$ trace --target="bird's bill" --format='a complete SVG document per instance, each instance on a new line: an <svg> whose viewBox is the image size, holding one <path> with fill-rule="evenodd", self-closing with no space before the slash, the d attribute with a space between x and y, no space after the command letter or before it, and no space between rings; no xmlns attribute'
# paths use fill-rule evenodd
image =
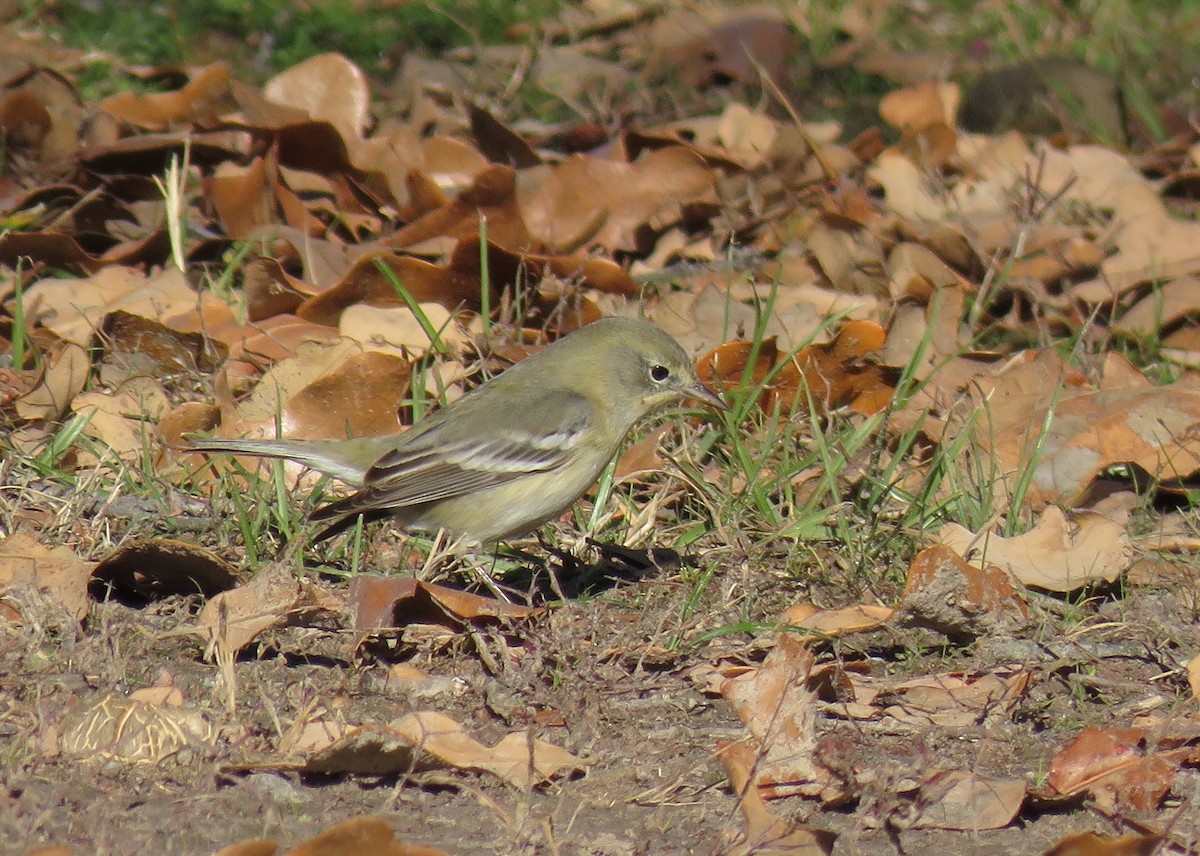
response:
<svg viewBox="0 0 1200 856"><path fill-rule="evenodd" d="M715 408L721 411L730 411L729 406L714 392L709 389L701 382L680 389L681 394L686 398Z"/></svg>

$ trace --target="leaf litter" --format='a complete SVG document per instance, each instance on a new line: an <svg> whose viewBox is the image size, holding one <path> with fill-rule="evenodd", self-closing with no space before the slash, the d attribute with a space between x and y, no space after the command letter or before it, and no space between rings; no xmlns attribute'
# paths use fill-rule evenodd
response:
<svg viewBox="0 0 1200 856"><path fill-rule="evenodd" d="M597 3L570 9L535 61L485 47L432 61L413 55L386 89L341 54L316 55L256 87L226 62L184 69L177 88L80 103L68 58L48 50L0 86L7 163L0 173L0 411L7 437L0 473L0 615L8 692L0 722L21 760L7 774L10 841L75 847L122 839L123 812L100 799L81 827L59 809L80 768L140 791L196 795L232 819L243 805L278 819L276 804L308 805L321 821L207 825L143 794L152 834L131 826L121 852L186 831L193 852L276 852L260 827L308 852L702 852L818 854L940 847L959 853L1195 853L1196 684L1195 519L1200 228L1182 203L1200 162L1195 123L1168 142L1122 151L1079 137L965 133L960 85L933 76L939 57L896 55L879 33L881 4L849 3L837 18L847 42L825 60L891 79L871 128L858 134L752 96L760 88L782 103L805 16L704 4L627 14ZM822 444L818 432L863 430L876 444L810 464L765 500L797 511L805 496L822 496L831 513L883 520L910 545L894 557L840 540L833 523L808 543L719 521L713 498L774 471L727 476L713 451L688 449L686 424L649 433L617 466L623 497L592 516L642 558L640 576L595 599L555 601L568 571L615 584L617 553L561 553L521 576L455 576L452 554L377 532L349 571L344 554L297 572L306 544L283 519L260 516L233 541L215 534L211 514L244 515L220 485L250 490L248 467L225 475L175 449L185 435L330 437L391 434L551 339L609 313L645 314L692 350L703 379L738 402L743 442ZM496 105L466 79L504 66L575 104L675 78L680 103L623 123L550 122ZM659 560L693 506L667 475L681 464L712 515L687 556ZM315 482L285 470L275 498L297 504ZM882 473L889 484L872 509L851 504ZM1154 361L1130 362L1147 340L1157 340ZM817 494L822 471L845 490Z"/></svg>

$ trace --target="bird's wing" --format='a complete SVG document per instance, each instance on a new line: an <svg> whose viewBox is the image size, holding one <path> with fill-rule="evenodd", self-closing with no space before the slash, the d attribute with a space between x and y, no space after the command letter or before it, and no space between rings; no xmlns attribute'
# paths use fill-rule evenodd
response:
<svg viewBox="0 0 1200 856"><path fill-rule="evenodd" d="M583 396L567 389L554 393L543 393L528 407L514 407L517 402L508 400L506 417L493 420L506 425L485 436L464 435L457 420L444 420L419 433L381 457L365 474L360 492L317 511L313 518L322 519L381 508L401 508L458 497L532 474L549 471L568 462L590 422L591 407ZM548 414L564 414L552 424L543 421Z"/></svg>

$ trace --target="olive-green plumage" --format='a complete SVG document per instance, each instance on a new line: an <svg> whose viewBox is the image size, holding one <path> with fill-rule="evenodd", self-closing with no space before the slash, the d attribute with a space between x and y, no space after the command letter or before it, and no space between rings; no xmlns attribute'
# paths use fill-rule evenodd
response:
<svg viewBox="0 0 1200 856"><path fill-rule="evenodd" d="M444 530L485 543L527 533L563 512L595 482L632 427L642 418L670 404L692 399L723 408L721 401L697 380L691 360L669 335L648 321L613 317L594 322L520 362L407 431L382 437L342 440L198 440L187 445L190 451L233 453L294 460L359 488L354 494L318 509L312 519L333 521L333 532L358 515L395 517L402 527L428 531Z"/></svg>

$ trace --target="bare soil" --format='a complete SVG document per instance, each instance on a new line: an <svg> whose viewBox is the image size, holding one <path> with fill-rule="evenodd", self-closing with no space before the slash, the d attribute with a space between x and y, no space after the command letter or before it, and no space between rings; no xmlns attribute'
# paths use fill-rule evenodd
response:
<svg viewBox="0 0 1200 856"><path fill-rule="evenodd" d="M231 715L224 707L216 671L193 635L178 632L193 622L197 599L173 598L137 608L114 602L97 602L84 626L0 627L0 726L5 752L0 851L21 854L40 844L66 845L76 854L204 854L244 839L269 838L289 848L349 817L374 813L387 819L405 842L439 847L449 853L702 854L727 852L744 825L715 750L746 732L724 700L706 696L687 675L690 668L720 655L759 659L750 635L728 634L671 648L670 641L743 620L768 618L780 603L817 594L768 574L750 576L715 552L705 559L716 569L694 621L679 620L694 572L663 574L549 609L533 621L429 645L374 646L370 655L337 656L346 646L336 631L300 627L278 632L237 663L239 706ZM867 659L873 672L932 673L1005 664L1021 653L1039 676L1009 718L996 727L882 729L823 715L818 724L826 763L853 783L851 800L834 807L795 797L770 806L790 823L838 833L834 854L1041 854L1068 834L1090 830L1115 833L1138 828L1139 818L1108 819L1081 802L1042 806L1031 800L1016 822L1001 830L969 832L906 828L913 811L911 783L930 769L969 769L983 775L1024 777L1035 785L1054 755L1084 724L1121 724L1141 712L1186 704L1186 681L1175 671L1199 645L1193 578L1180 579L1179 589L1100 594L1076 608L1070 625L1047 609L1035 638L965 647L933 646L928 632L890 628L825 644L820 658ZM450 770L383 777L314 777L254 764L273 754L282 732L319 704L350 722L387 721L414 709L438 709L489 745L512 730L525 729L584 758L587 771L523 793L484 774ZM219 730L215 751L182 753L154 767L65 759L46 752L67 712L106 693L123 693L155 683L164 672ZM1178 846L1195 849L1198 839L1200 778L1185 769L1156 817L1139 819L1168 830ZM445 680L425 697L409 697L385 685L386 658L410 662ZM522 652L514 668L486 669L478 645L501 647Z"/></svg>

